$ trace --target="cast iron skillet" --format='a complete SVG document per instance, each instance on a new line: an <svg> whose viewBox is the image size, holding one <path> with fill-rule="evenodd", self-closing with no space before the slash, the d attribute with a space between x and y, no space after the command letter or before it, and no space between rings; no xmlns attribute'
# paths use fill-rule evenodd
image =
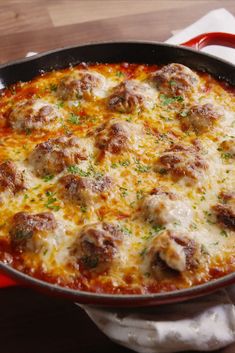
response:
<svg viewBox="0 0 235 353"><path fill-rule="evenodd" d="M132 42L110 42L90 44L55 50L11 63L0 66L0 84L4 87L19 81L26 81L30 80L37 75L43 72L64 68L70 65L75 65L81 62L95 62L108 63L121 62L155 64L165 64L175 62L181 63L193 69L209 73L215 77L223 80L235 87L235 66L225 61L209 55L185 47L153 42ZM22 273L0 262L0 271L6 275L0 276L0 286L6 286L16 284L23 284L45 292L50 294L63 296L80 303L115 306L141 306L156 305L177 302L208 294L218 289L233 283L235 283L235 272L218 279L213 280L207 283L186 289L163 293L143 295L120 295L104 294L85 292L65 288L36 279ZM207 33L199 36L181 45L199 49L212 44L228 46L235 48L235 35L217 32L218 33Z"/></svg>

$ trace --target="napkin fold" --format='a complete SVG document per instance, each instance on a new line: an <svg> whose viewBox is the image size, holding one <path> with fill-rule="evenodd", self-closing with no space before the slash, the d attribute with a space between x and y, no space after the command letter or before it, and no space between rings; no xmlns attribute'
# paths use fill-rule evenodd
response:
<svg viewBox="0 0 235 353"><path fill-rule="evenodd" d="M224 290L219 290L215 294L198 299L181 303L147 308L115 310L82 306L88 315L97 326L110 338L117 343L140 353L169 353L192 350L205 351L212 351L227 346L235 341L235 308L233 304L235 296L231 297L228 292Z"/></svg>
<svg viewBox="0 0 235 353"><path fill-rule="evenodd" d="M203 351L210 351L219 349L225 347L220 353L235 353L235 347L235 324L235 285L228 288L198 299L176 304L158 306L149 308L129 309L107 309L88 306L82 306L93 322L111 339L119 344L141 353L169 353L192 350ZM225 9L218 9L210 12L196 22L166 41L167 43L176 44L182 43L202 33L217 31L227 32L235 34L235 17ZM235 50L228 48L216 46L206 47L203 51L227 60L235 64Z"/></svg>

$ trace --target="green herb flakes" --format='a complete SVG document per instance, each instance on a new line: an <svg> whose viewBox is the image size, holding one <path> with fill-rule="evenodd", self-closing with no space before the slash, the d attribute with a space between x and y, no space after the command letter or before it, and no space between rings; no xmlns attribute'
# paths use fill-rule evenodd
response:
<svg viewBox="0 0 235 353"><path fill-rule="evenodd" d="M53 179L54 177L54 175L46 175L43 179L43 181L47 182Z"/></svg>
<svg viewBox="0 0 235 353"><path fill-rule="evenodd" d="M182 103L184 100L182 96L169 97L163 94L161 94L160 97L161 102L163 106L169 105L173 103L178 102Z"/></svg>

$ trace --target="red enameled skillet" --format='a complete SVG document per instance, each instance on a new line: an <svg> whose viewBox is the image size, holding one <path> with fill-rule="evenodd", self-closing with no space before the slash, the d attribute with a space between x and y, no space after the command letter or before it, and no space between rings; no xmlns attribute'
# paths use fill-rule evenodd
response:
<svg viewBox="0 0 235 353"><path fill-rule="evenodd" d="M226 82L235 88L235 66L223 60L204 53L199 52L197 50L209 45L220 45L235 48L235 35L217 32L202 34L179 46L153 42L114 42L90 44L56 50L45 53L0 66L0 82L4 87L19 81L27 81L31 79L42 72L63 68L83 62L95 62L108 63L121 62L154 64L165 64L173 62L178 62L197 70L206 72L217 78ZM164 304L178 302L190 299L199 296L205 295L225 286L235 283L235 272L218 279L213 280L207 283L186 289L163 293L143 295L118 295L83 292L62 287L48 283L42 281L28 276L0 262L0 287L8 286L18 284L22 284L50 294L63 296L79 303L114 306L144 306ZM185 48L190 47L195 49Z"/></svg>

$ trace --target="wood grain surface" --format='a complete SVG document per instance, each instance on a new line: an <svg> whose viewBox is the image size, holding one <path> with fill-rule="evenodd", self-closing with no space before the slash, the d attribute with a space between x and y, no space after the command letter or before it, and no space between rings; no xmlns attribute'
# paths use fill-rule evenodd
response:
<svg viewBox="0 0 235 353"><path fill-rule="evenodd" d="M172 35L172 31L183 28L213 9L224 7L235 15L235 0L212 1L190 0L92 0L71 1L60 0L56 1L34 0L14 0L6 1L0 0L0 62L4 63L25 56L27 52L32 51L41 52L56 48L92 41L124 39L139 39L163 41ZM131 351L113 343L99 331L83 311L71 302L57 298L48 297L25 288L15 287L0 289L0 353L122 353L127 353Z"/></svg>
<svg viewBox="0 0 235 353"><path fill-rule="evenodd" d="M117 4L121 3L123 8L125 3L129 11L125 16L103 19L97 19L94 21L80 22L74 23L75 5L80 3L80 1L60 1L56 2L52 1L47 2L43 1L25 1L12 0L1 7L1 0L0 4L0 41L1 45L0 62L1 63L23 57L30 51L42 52L52 49L91 41L129 39L138 39L163 41L172 35L172 30L177 30L187 26L211 10L223 6L235 14L235 1L231 0L215 1L173 1L175 0L167 1L165 7L163 5L164 1L160 1L160 9L151 12L132 15L132 9L135 8L135 3L142 3L142 8L146 2L146 9L149 2L157 6L158 1L139 1L141 0L116 1ZM99 3L105 13L105 7L104 3L110 3L106 1L93 0L92 3ZM4 14L9 17L9 13L14 13L15 20L4 20ZM59 12L60 6L69 9L65 11L65 17L61 12L59 17ZM71 17L72 24L64 24ZM53 7L56 7L57 10L53 16ZM88 6L87 15L87 19L89 19L89 8ZM79 19L79 10L76 15ZM87 5L91 2L87 0ZM15 13L12 8L16 8ZM172 4L172 8L168 7ZM95 9L92 13L96 13ZM116 13L120 14L120 10Z"/></svg>

